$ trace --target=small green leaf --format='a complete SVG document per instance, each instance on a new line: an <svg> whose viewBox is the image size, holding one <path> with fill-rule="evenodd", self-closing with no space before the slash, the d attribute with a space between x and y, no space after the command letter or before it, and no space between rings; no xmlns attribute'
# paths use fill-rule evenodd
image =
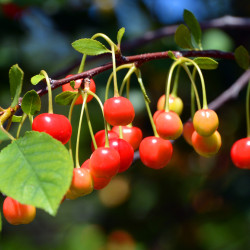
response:
<svg viewBox="0 0 250 250"><path fill-rule="evenodd" d="M177 59L172 51L168 51L168 54L169 58L173 59L171 60L176 60Z"/></svg>
<svg viewBox="0 0 250 250"><path fill-rule="evenodd" d="M175 36L175 40L176 44L182 48L192 49L193 47L191 41L191 34L188 28L183 24L182 24L180 25L179 25L176 31Z"/></svg>
<svg viewBox="0 0 250 250"><path fill-rule="evenodd" d="M34 115L35 113L40 111L41 107L41 101L39 96L35 90L30 90L32 91L28 91L24 96L22 100L21 109L22 107L23 112L27 114L28 115Z"/></svg>
<svg viewBox="0 0 250 250"><path fill-rule="evenodd" d="M0 190L5 194L15 199L24 204L29 204L45 210L51 215L55 215L62 199L69 187L71 182L72 176L73 163L68 151L60 141L58 141L47 134L34 131L25 132L25 136L14 141L6 147L0 152Z"/></svg>
<svg viewBox="0 0 250 250"><path fill-rule="evenodd" d="M12 117L12 122L17 122L17 123L21 122L22 118L22 116L18 116L14 115Z"/></svg>
<svg viewBox="0 0 250 250"><path fill-rule="evenodd" d="M77 94L77 92L70 91L67 91L63 92L59 94L55 97L55 101L57 104L64 105L70 105L72 101Z"/></svg>
<svg viewBox="0 0 250 250"><path fill-rule="evenodd" d="M106 48L103 44L98 41L91 39L79 39L72 43L72 47L77 51L83 54L89 55L93 55L92 56L106 53L110 53L111 51Z"/></svg>
<svg viewBox="0 0 250 250"><path fill-rule="evenodd" d="M193 36L195 41L200 48L201 48L201 39L202 33L199 22L197 20L193 13L185 9L183 15L184 20L189 28Z"/></svg>
<svg viewBox="0 0 250 250"><path fill-rule="evenodd" d="M238 65L242 68L246 70L249 68L249 54L245 47L241 45L237 49L236 47L235 54L235 59Z"/></svg>
<svg viewBox="0 0 250 250"><path fill-rule="evenodd" d="M0 128L0 141L10 140L10 139Z"/></svg>
<svg viewBox="0 0 250 250"><path fill-rule="evenodd" d="M71 82L70 80L70 85L74 90L75 88L75 81L73 80Z"/></svg>
<svg viewBox="0 0 250 250"><path fill-rule="evenodd" d="M117 38L118 46L120 46L121 42L122 39L125 32L125 28L123 27L121 28L120 28L117 34Z"/></svg>
<svg viewBox="0 0 250 250"><path fill-rule="evenodd" d="M202 57L198 57L193 60L193 61L198 64L198 65L201 69L208 70L212 70L217 68L218 66L218 62L212 59L213 58Z"/></svg>
<svg viewBox="0 0 250 250"><path fill-rule="evenodd" d="M39 74L37 75L36 75L31 78L31 82L33 85L37 85L38 83L44 79L45 79L45 76L40 74Z"/></svg>
<svg viewBox="0 0 250 250"><path fill-rule="evenodd" d="M16 106L18 104L18 100L21 94L23 82L24 73L23 72L17 64L11 67L9 73L10 91L12 101L11 106L12 107Z"/></svg>

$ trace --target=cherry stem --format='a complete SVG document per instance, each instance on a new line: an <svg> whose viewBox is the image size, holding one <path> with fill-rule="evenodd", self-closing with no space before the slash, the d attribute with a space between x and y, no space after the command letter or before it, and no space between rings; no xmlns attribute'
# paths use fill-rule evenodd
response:
<svg viewBox="0 0 250 250"><path fill-rule="evenodd" d="M250 116L249 112L250 98L250 81L249 81L247 89L246 100L246 114L247 130L247 137L250 137Z"/></svg>
<svg viewBox="0 0 250 250"><path fill-rule="evenodd" d="M119 138L122 139L123 139L123 135L122 126L119 126Z"/></svg>
<svg viewBox="0 0 250 250"><path fill-rule="evenodd" d="M16 138L19 138L20 132L24 122L26 120L27 116L27 114L25 113L23 113L21 121L19 124L17 131Z"/></svg>
<svg viewBox="0 0 250 250"><path fill-rule="evenodd" d="M145 104L147 111L150 121L151 125L153 130L154 136L159 137L158 133L157 133L155 125L153 119L151 111L149 105L150 101L146 93L145 89L141 76L141 72L137 67L136 72L137 79L143 93Z"/></svg>
<svg viewBox="0 0 250 250"><path fill-rule="evenodd" d="M6 131L2 125L1 124L0 128L2 132L8 136L11 141L14 141L15 139L7 130Z"/></svg>
<svg viewBox="0 0 250 250"><path fill-rule="evenodd" d="M134 65L132 66L131 67L125 76L122 82L120 89L120 95L122 95L122 93L126 83L127 83L127 87L126 92L128 100L129 98L129 88L130 78L132 74L136 71L136 67Z"/></svg>
<svg viewBox="0 0 250 250"><path fill-rule="evenodd" d="M116 64L115 51L115 49L113 43L111 47L112 51L112 56L113 70L114 76L113 74L114 88L114 96L117 97L119 96L119 94L117 80Z"/></svg>
<svg viewBox="0 0 250 250"><path fill-rule="evenodd" d="M178 88L179 78L181 66L179 65L177 69L174 81L173 90L172 88L171 94L173 97L177 97L177 92Z"/></svg>
<svg viewBox="0 0 250 250"><path fill-rule="evenodd" d="M79 159L79 147L80 137L82 122L83 115L88 94L87 92L83 92L83 90L80 90L80 92L83 98L83 102L82 104L80 116L79 120L77 136L76 145L75 158L76 164L76 168L80 168Z"/></svg>
<svg viewBox="0 0 250 250"><path fill-rule="evenodd" d="M80 66L78 70L78 73L82 73L84 70L84 69L86 58L87 57L86 54L83 54L82 60L81 61Z"/></svg>
<svg viewBox="0 0 250 250"><path fill-rule="evenodd" d="M110 88L111 81L113 78L114 73L112 72L109 77L106 85L105 98L106 101L108 98L109 86ZM120 71L119 70L127 68L130 68L134 65L132 64L124 64L126 65L122 65L116 68L116 72Z"/></svg>
<svg viewBox="0 0 250 250"><path fill-rule="evenodd" d="M51 87L50 80L46 71L45 70L41 70L41 72L40 73L45 76L47 86L48 92L48 113L53 114L53 110L52 97L52 92Z"/></svg>
<svg viewBox="0 0 250 250"><path fill-rule="evenodd" d="M195 112L196 108L195 110L195 94L194 89L192 84L191 87L191 119L193 119ZM195 82L196 72L196 68L194 68L192 74L192 78Z"/></svg>

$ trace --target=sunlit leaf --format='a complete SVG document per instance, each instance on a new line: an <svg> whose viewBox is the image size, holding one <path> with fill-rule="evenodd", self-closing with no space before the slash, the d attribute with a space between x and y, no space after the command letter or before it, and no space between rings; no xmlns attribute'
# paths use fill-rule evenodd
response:
<svg viewBox="0 0 250 250"><path fill-rule="evenodd" d="M122 38L125 32L125 28L123 27L120 29L119 30L117 34L117 40L119 46L121 43Z"/></svg>
<svg viewBox="0 0 250 250"><path fill-rule="evenodd" d="M235 54L235 59L237 63L241 68L245 69L245 70L249 68L249 54L245 47L241 45L237 49L236 47Z"/></svg>
<svg viewBox="0 0 250 250"><path fill-rule="evenodd" d="M55 101L57 104L64 105L70 105L72 101L77 94L77 92L70 91L67 91L63 92L59 94L55 97Z"/></svg>
<svg viewBox="0 0 250 250"><path fill-rule="evenodd" d="M22 118L22 116L18 116L14 115L12 117L12 122L17 122L17 123L21 122Z"/></svg>
<svg viewBox="0 0 250 250"><path fill-rule="evenodd" d="M30 90L32 91L28 91L24 96L22 100L21 109L22 107L23 112L27 114L28 115L34 115L35 113L40 111L41 107L41 101L39 96L35 90Z"/></svg>
<svg viewBox="0 0 250 250"><path fill-rule="evenodd" d="M37 75L36 75L31 78L31 82L33 85L37 85L38 83L44 79L45 79L45 76L40 74L39 74Z"/></svg>
<svg viewBox="0 0 250 250"><path fill-rule="evenodd" d="M0 190L5 194L19 201L20 203L33 205L46 211L51 215L55 215L62 199L69 187L71 182L72 176L73 163L68 151L63 144L45 133L41 133L34 131L29 131L21 138L14 141L2 150L0 154Z"/></svg>
<svg viewBox="0 0 250 250"><path fill-rule="evenodd" d="M180 25L179 25L176 31L175 36L175 40L176 44L182 48L192 49L193 47L191 41L191 34L188 28L183 24L182 24Z"/></svg>
<svg viewBox="0 0 250 250"><path fill-rule="evenodd" d="M208 70L212 70L217 68L218 66L218 62L212 59L213 58L202 57L198 57L194 59L194 62L198 64L201 69Z"/></svg>

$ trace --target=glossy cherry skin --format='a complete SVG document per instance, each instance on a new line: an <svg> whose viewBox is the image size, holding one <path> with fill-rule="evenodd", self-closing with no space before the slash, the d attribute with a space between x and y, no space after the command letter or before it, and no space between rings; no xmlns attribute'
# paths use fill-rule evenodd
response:
<svg viewBox="0 0 250 250"><path fill-rule="evenodd" d="M179 115L181 115L183 108L183 103L181 99L181 98L173 96L170 93L169 98L169 110L172 111L173 111ZM157 110L164 110L165 97L165 93L164 95L162 95L159 99L157 103Z"/></svg>
<svg viewBox="0 0 250 250"><path fill-rule="evenodd" d="M134 151L138 149L143 136L141 129L137 127L133 126L122 126L123 139L129 143L133 147ZM119 137L119 126L114 126L112 129L112 131L116 133Z"/></svg>
<svg viewBox="0 0 250 250"><path fill-rule="evenodd" d="M192 135L195 130L193 124L193 122L191 121L187 121L183 126L183 136L187 143L191 145L192 147Z"/></svg>
<svg viewBox="0 0 250 250"><path fill-rule="evenodd" d="M117 126L121 125L122 126L130 124L133 120L135 115L135 112L132 103L127 98L120 96L119 97L115 97L108 99L105 101L103 111L104 109L104 116L107 122L113 126Z"/></svg>
<svg viewBox="0 0 250 250"><path fill-rule="evenodd" d="M98 147L104 147L105 145L105 130L101 130L97 132L94 136L97 146ZM109 140L115 138L119 138L119 135L113 131L111 130L112 131L108 131L108 138ZM91 142L91 147L92 153L95 149L94 148L93 142Z"/></svg>
<svg viewBox="0 0 250 250"><path fill-rule="evenodd" d="M236 166L239 168L246 169L250 169L250 137L246 137L248 138L243 138L239 140L234 143L231 149L231 158L235 166Z"/></svg>
<svg viewBox="0 0 250 250"><path fill-rule="evenodd" d="M54 138L60 141L64 144L66 144L69 140L71 136L72 132L72 127L68 119L64 115L56 114L44 113L35 117L35 118L32 125L32 129L33 131L44 132L50 135Z"/></svg>
<svg viewBox="0 0 250 250"><path fill-rule="evenodd" d="M157 132L161 138L166 139L177 139L182 133L183 129L183 125L181 120L179 116L175 112L171 111L167 112L164 112L158 115L155 122Z"/></svg>
<svg viewBox="0 0 250 250"><path fill-rule="evenodd" d="M152 136L143 139L140 145L139 150L140 158L144 165L151 168L155 169L159 169L165 167L171 159L172 155L173 149L171 142L158 137Z"/></svg>
<svg viewBox="0 0 250 250"><path fill-rule="evenodd" d="M120 157L120 167L118 171L120 173L126 171L131 165L133 161L134 155L134 151L132 146L126 141L122 139L118 138L114 139L109 140L109 144L110 148L114 148L119 153Z"/></svg>
<svg viewBox="0 0 250 250"><path fill-rule="evenodd" d="M15 200L10 197L6 197L3 204L3 214L6 219L10 224L15 225L24 224L28 224L33 221L36 215L36 208L34 207L35 206L22 204Z"/></svg>
<svg viewBox="0 0 250 250"><path fill-rule="evenodd" d="M77 88L78 89L81 86L83 79L77 79L79 80L75 80L75 84L74 89L70 86L70 82L65 84L62 86L62 90L63 92L65 91L78 92ZM96 91L96 87L95 83L93 79L90 79L90 84L89 86L90 92L91 90L94 94ZM76 101L75 104L76 105L82 104L83 103L83 99L82 96L79 96ZM90 94L87 98L87 102L90 102L92 100L93 96L91 95ZM67 76L65 77L67 78L72 76L74 75L69 75Z"/></svg>
<svg viewBox="0 0 250 250"><path fill-rule="evenodd" d="M99 190L107 186L111 180L111 178L108 178L96 177L93 175L91 173L89 166L90 159L88 159L82 164L81 168L87 169L90 173L92 175L94 188L95 190Z"/></svg>
<svg viewBox="0 0 250 250"><path fill-rule="evenodd" d="M153 117L154 125L156 123L156 119L157 119L159 115L165 112L164 110L158 110L154 113Z"/></svg>
<svg viewBox="0 0 250 250"><path fill-rule="evenodd" d="M90 158L89 167L92 175L96 177L106 178L109 179L116 175L117 174L120 167L120 156L118 152L114 149L109 147L98 147L92 154Z"/></svg>
<svg viewBox="0 0 250 250"><path fill-rule="evenodd" d="M221 137L218 131L216 131L211 135L206 137L199 135L195 130L192 135L192 144L196 152L202 156L207 157L209 157L215 154L219 151L220 148L222 143L221 141Z"/></svg>
<svg viewBox="0 0 250 250"><path fill-rule="evenodd" d="M196 131L199 135L204 136L209 136L213 134L217 129L219 124L218 116L217 116L216 112L210 109L201 109L197 111L196 112L193 118L193 124Z"/></svg>

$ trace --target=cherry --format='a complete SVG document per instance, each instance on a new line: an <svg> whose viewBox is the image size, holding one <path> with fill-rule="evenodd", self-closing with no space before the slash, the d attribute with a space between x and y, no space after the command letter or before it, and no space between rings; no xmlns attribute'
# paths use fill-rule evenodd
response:
<svg viewBox="0 0 250 250"><path fill-rule="evenodd" d="M239 168L246 169L250 169L250 137L246 137L248 138L243 138L239 140L234 143L231 149L231 158L235 166L236 166Z"/></svg>
<svg viewBox="0 0 250 250"><path fill-rule="evenodd" d="M74 90L70 85L70 83L67 83L62 86L62 90L63 92L65 91L78 92L77 88L78 89L81 86L83 79L78 79L74 81L76 82L75 83ZM90 84L89 86L90 92L91 90L94 94L96 91L96 87L95 83L93 79L90 79ZM83 99L82 96L79 96L76 101L75 104L76 105L82 104L83 103ZM91 95L90 94L87 98L87 102L90 102L92 100L93 96ZM74 75L69 75L67 76L65 77L67 78L72 76Z"/></svg>
<svg viewBox="0 0 250 250"><path fill-rule="evenodd" d="M192 121L188 121L184 124L183 129L183 136L187 143L191 145L192 145L192 135L195 130L193 124L193 122Z"/></svg>
<svg viewBox="0 0 250 250"><path fill-rule="evenodd" d="M104 116L107 122L113 126L126 125L130 124L133 120L135 115L135 112L132 104L127 98L120 96L119 97L115 97L108 99L105 101L103 111L104 109Z"/></svg>
<svg viewBox="0 0 250 250"><path fill-rule="evenodd" d="M219 124L218 116L217 116L216 112L210 109L201 109L197 111L196 112L193 118L193 124L195 129L199 135L204 136L209 136L213 134L217 129Z"/></svg>
<svg viewBox="0 0 250 250"><path fill-rule="evenodd" d="M109 179L116 175L119 169L120 165L120 156L118 152L115 149L107 147L98 147L92 154L90 158L89 167L92 175L96 177L108 178Z"/></svg>
<svg viewBox="0 0 250 250"><path fill-rule="evenodd" d="M179 115L181 115L183 108L183 103L181 99L181 98L173 96L170 93L169 98L169 110L172 111L176 112ZM160 110L164 110L165 99L165 95L166 94L162 95L159 99L157 103L157 109Z"/></svg>
<svg viewBox="0 0 250 250"><path fill-rule="evenodd" d="M156 119L155 123L157 132L161 138L166 139L175 139L179 137L182 133L183 127L182 122L179 116L175 112L171 111L167 112L160 113Z"/></svg>
<svg viewBox="0 0 250 250"><path fill-rule="evenodd" d="M158 169L165 167L170 160L172 156L173 148L171 142L158 137L152 136L143 139L140 145L139 150L140 158L144 165L151 168Z"/></svg>
<svg viewBox="0 0 250 250"><path fill-rule="evenodd" d="M159 115L165 112L164 110L158 110L154 113L153 117L154 125L156 123L156 119L157 119Z"/></svg>
<svg viewBox="0 0 250 250"><path fill-rule="evenodd" d="M75 168L74 167L72 180L70 188L71 192L74 193L78 194L80 196L86 195L92 192L93 190L93 182L92 177L90 173L87 169L83 168Z"/></svg>
<svg viewBox="0 0 250 250"><path fill-rule="evenodd" d="M109 142L110 148L114 148L119 153L120 157L120 167L118 171L120 173L126 171L131 165L133 161L134 153L133 147L126 141L122 139L118 138L114 139L111 139Z"/></svg>
<svg viewBox="0 0 250 250"><path fill-rule="evenodd" d="M94 137L97 145L97 147L103 147L105 144L105 130L101 130L97 132ZM108 138L109 140L115 138L119 138L119 135L113 131L108 131ZM94 148L93 142L91 142L91 147L93 153L95 149Z"/></svg>
<svg viewBox="0 0 250 250"><path fill-rule="evenodd" d="M35 118L32 125L32 129L33 131L44 132L50 135L54 138L60 141L64 144L66 144L69 140L71 136L72 132L72 127L68 119L64 115L47 113L43 113L35 117Z"/></svg>
<svg viewBox="0 0 250 250"><path fill-rule="evenodd" d="M142 133L141 129L137 127L133 126L132 127L128 126L122 126L123 139L129 143L130 143L134 150L136 150L138 149L143 136ZM114 126L112 129L112 131L119 135L119 126Z"/></svg>
<svg viewBox="0 0 250 250"><path fill-rule="evenodd" d="M96 177L93 175L91 173L89 166L89 163L90 159L88 159L82 164L81 168L87 169L90 173L92 175L93 181L94 188L95 190L99 190L107 186L111 180L111 178L108 178Z"/></svg>
<svg viewBox="0 0 250 250"><path fill-rule="evenodd" d="M36 215L36 209L35 207L31 205L27 205L19 203L17 200L13 199L10 197L6 197L3 203L3 214L6 219L10 224L15 225L23 224L27 224L33 221Z"/></svg>
<svg viewBox="0 0 250 250"><path fill-rule="evenodd" d="M199 135L195 130L192 135L192 144L196 152L201 155L205 157L209 157L217 153L219 150L221 146L221 137L218 131L216 131L211 135L206 137Z"/></svg>

